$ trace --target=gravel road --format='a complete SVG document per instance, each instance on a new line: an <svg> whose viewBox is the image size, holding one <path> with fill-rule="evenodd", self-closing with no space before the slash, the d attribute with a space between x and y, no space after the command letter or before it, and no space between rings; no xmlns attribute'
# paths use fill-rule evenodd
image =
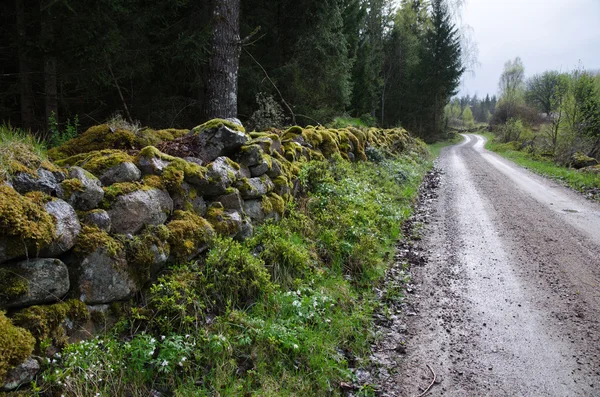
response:
<svg viewBox="0 0 600 397"><path fill-rule="evenodd" d="M416 315L406 317L406 354L401 357L394 395L417 396L432 381L432 375L427 365L431 366L438 378L427 396L600 396L600 206L557 184L521 168L484 149L484 138L476 135L465 135L462 143L443 150L437 164L442 173L436 199L431 204L431 214L419 246L425 251L426 263L412 269L414 290L408 300Z"/></svg>

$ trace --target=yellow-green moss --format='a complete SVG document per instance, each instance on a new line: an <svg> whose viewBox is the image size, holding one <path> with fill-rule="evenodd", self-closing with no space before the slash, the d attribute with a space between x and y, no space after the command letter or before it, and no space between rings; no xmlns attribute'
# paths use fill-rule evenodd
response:
<svg viewBox="0 0 600 397"><path fill-rule="evenodd" d="M177 261L182 262L189 260L192 256L196 254L199 248L207 243L214 234L214 230L208 221L191 211L181 211L179 210L174 212L173 220L166 225L170 233L168 241L170 245L171 252Z"/></svg>
<svg viewBox="0 0 600 397"><path fill-rule="evenodd" d="M52 338L54 346L63 347L67 342L67 336L64 329L61 325L67 318L75 324L81 324L89 319L89 313L86 305L78 300L74 299L68 301L51 305L43 305L31 306L16 313L13 317L13 322L17 325L26 329L35 337L38 342L45 339Z"/></svg>
<svg viewBox="0 0 600 397"><path fill-rule="evenodd" d="M170 250L167 242L170 236L170 231L166 226L162 225L153 226L149 224L142 232L125 242L125 247L128 265L127 270L139 287L143 287L150 279L151 266L155 263L155 254L152 250L152 246L162 249L168 257Z"/></svg>
<svg viewBox="0 0 600 397"><path fill-rule="evenodd" d="M195 163L189 162L181 158L168 155L159 151L156 147L148 146L141 150L138 155L137 161L139 164L139 159L143 157L148 158L157 158L166 161L170 163L167 168L171 168L170 173L166 176L165 185L170 186L174 186L178 183L178 174L174 174L174 170L183 171L184 179L191 180L203 179L207 171L206 167L201 166Z"/></svg>
<svg viewBox="0 0 600 397"><path fill-rule="evenodd" d="M97 150L75 155L55 161L57 165L64 166L79 166L94 175L99 176L108 169L124 162L134 162L134 158L121 150L106 149L104 150Z"/></svg>
<svg viewBox="0 0 600 397"><path fill-rule="evenodd" d="M285 209L285 202L283 198L277 194L275 193L268 193L265 197L269 200L271 204L272 210L281 216L283 216Z"/></svg>
<svg viewBox="0 0 600 397"><path fill-rule="evenodd" d="M122 195L131 193L140 190L147 190L152 188L143 184L139 182L120 182L108 186L102 187L105 193L103 202L104 202L103 206L106 206L106 204L109 204L114 201L117 197Z"/></svg>
<svg viewBox="0 0 600 397"><path fill-rule="evenodd" d="M249 135L252 139L267 138L268 138L274 141L280 140L280 136L278 134L270 132L258 132L254 131L249 134Z"/></svg>
<svg viewBox="0 0 600 397"><path fill-rule="evenodd" d="M206 218L209 223L213 226L213 228L218 234L226 236L230 236L238 232L238 223L233 220L225 211L223 205L219 202L215 202L210 205L207 210Z"/></svg>
<svg viewBox="0 0 600 397"><path fill-rule="evenodd" d="M20 364L32 354L35 344L35 340L31 333L24 329L16 326L6 317L4 312L0 310L0 384L4 380L8 370Z"/></svg>
<svg viewBox="0 0 600 397"><path fill-rule="evenodd" d="M281 139L284 140L292 139L298 135L302 135L303 131L302 127L296 126L292 126L283 133Z"/></svg>
<svg viewBox="0 0 600 397"><path fill-rule="evenodd" d="M233 130L245 133L245 128L232 122L222 119L213 119L206 122L192 129L192 133L200 133L207 130L221 128L219 127L225 126Z"/></svg>
<svg viewBox="0 0 600 397"><path fill-rule="evenodd" d="M9 256L15 256L25 254L26 247L33 248L37 250L49 244L53 240L55 233L55 225L53 217L45 211L42 203L34 199L21 195L12 188L6 185L0 185L0 234L7 237L10 240L8 252Z"/></svg>
<svg viewBox="0 0 600 397"><path fill-rule="evenodd" d="M27 293L29 288L29 284L27 280L17 274L9 268L0 268L0 304L4 304Z"/></svg>
<svg viewBox="0 0 600 397"><path fill-rule="evenodd" d="M144 176L142 181L143 185L148 186L146 187L160 189L162 190L166 188L161 177L160 177L156 175L147 175L145 176Z"/></svg>
<svg viewBox="0 0 600 397"><path fill-rule="evenodd" d="M85 188L81 180L77 178L73 178L71 179L67 179L62 182L61 185L65 197L70 197L73 193L78 192L84 191L86 189Z"/></svg>
<svg viewBox="0 0 600 397"><path fill-rule="evenodd" d="M96 126L92 127L79 136L56 148L50 149L48 153L50 157L55 160L64 159L78 154L107 149L119 149L124 150L139 149L151 145L155 145L164 141L169 141L187 134L187 130L168 129L162 130L143 129L135 131L131 131L119 128L112 128L106 124Z"/></svg>
<svg viewBox="0 0 600 397"><path fill-rule="evenodd" d="M111 237L109 234L95 226L83 225L82 230L78 237L74 248L74 252L83 256L87 255L95 251L101 247L105 248L109 254L109 255L116 256L124 249L123 244Z"/></svg>

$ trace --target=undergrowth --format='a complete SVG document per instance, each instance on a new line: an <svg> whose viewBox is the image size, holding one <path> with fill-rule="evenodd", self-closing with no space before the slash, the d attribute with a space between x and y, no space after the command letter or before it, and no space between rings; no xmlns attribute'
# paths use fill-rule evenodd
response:
<svg viewBox="0 0 600 397"><path fill-rule="evenodd" d="M33 389L39 395L114 396L120 395L147 396L157 391L171 396L270 396L293 395L329 396L341 395L340 383L352 380L351 368L368 356L372 335L371 317L375 302L372 286L381 280L401 231L401 224L408 217L422 177L428 165L424 160L409 155L375 162L350 163L339 158L326 162L311 162L302 167L301 178L304 193L286 213L281 222L260 225L250 240L240 243L227 238L214 239L206 255L199 260L174 267L150 288L143 304L130 310L109 333L91 340L70 345L49 360Z"/></svg>

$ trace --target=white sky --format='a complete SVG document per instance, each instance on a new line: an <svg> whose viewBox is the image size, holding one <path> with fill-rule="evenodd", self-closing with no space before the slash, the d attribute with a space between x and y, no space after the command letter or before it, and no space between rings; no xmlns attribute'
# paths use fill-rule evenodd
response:
<svg viewBox="0 0 600 397"><path fill-rule="evenodd" d="M472 35L479 49L479 66L475 68L475 76L465 74L459 95L476 94L480 97L497 93L497 84L505 62L520 55L524 65L526 77L549 70L571 71L581 63L585 69L600 70L600 0L467 0L462 15L462 23L473 27Z"/></svg>

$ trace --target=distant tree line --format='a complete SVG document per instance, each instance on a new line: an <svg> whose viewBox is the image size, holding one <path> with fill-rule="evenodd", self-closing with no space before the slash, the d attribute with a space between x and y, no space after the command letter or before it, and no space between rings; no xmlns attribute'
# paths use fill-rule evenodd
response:
<svg viewBox="0 0 600 397"><path fill-rule="evenodd" d="M504 142L518 141L524 142L529 149L550 156L563 163L568 163L574 153L581 152L588 156L600 158L600 72L587 70L580 67L570 72L563 72L551 70L525 78L525 67L519 57L507 62L499 81L500 97L491 124Z"/></svg>
<svg viewBox="0 0 600 397"><path fill-rule="evenodd" d="M248 0L170 1L148 0L15 0L0 4L0 120L43 134L52 129L51 120L62 128L77 116L83 126L99 123L117 111L125 118L157 127L188 127L215 115L215 104L228 98L234 102L229 104L243 121L258 125L292 123L305 124L328 123L335 116L346 115L384 126L401 125L426 139L432 139L443 129L443 109L454 94L464 70L459 35L445 0L403 0L395 11L390 0ZM235 59L235 68L224 70L219 56ZM236 80L235 91L220 87L215 82Z"/></svg>
<svg viewBox="0 0 600 397"><path fill-rule="evenodd" d="M447 127L462 128L473 128L478 123L488 123L491 119L495 111L497 100L496 95L490 96L488 93L485 98L481 99L476 94L472 96L468 95L453 98L446 107L445 112L445 119Z"/></svg>

